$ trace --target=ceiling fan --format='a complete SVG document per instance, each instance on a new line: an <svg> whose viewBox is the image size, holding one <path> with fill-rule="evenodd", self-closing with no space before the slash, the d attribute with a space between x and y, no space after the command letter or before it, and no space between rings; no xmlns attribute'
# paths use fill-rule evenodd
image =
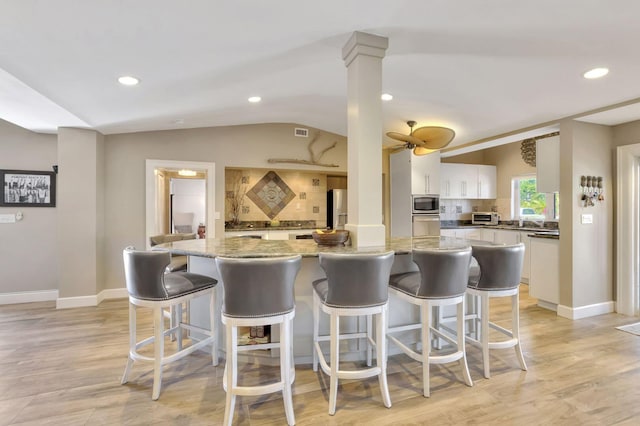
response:
<svg viewBox="0 0 640 426"><path fill-rule="evenodd" d="M453 140L455 133L452 129L444 127L432 126L420 127L414 131L413 128L417 123L412 120L406 122L411 130L409 135L396 132L387 132L386 135L391 138L403 142L403 144L395 146L390 152L393 154L401 151L405 149L413 149L414 155L425 155L445 147Z"/></svg>

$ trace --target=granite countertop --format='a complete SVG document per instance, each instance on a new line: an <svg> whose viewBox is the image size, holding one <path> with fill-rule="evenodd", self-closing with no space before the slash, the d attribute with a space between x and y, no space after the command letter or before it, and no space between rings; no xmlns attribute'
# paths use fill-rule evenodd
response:
<svg viewBox="0 0 640 426"><path fill-rule="evenodd" d="M470 228L483 229L494 229L529 232L528 237L554 239L559 239L559 228L551 228L526 226L520 227L516 224L483 225L466 224L456 224L452 225L448 224L440 227L443 229L466 229ZM551 223L555 225L555 222Z"/></svg>
<svg viewBox="0 0 640 426"><path fill-rule="evenodd" d="M260 227L254 226L252 227L243 227L229 228L225 228L225 232L238 232L255 231L284 230L288 231L307 230L311 231L319 228L315 226L274 226Z"/></svg>
<svg viewBox="0 0 640 426"><path fill-rule="evenodd" d="M388 251L393 251L397 254L406 254L411 253L412 249L432 248L451 249L468 247L471 243L486 244L490 243L480 241L464 240L446 237L400 238L393 238L387 241L384 246L357 248L350 246L319 246L312 240L274 240L252 239L238 237L234 238L185 240L162 244L153 247L153 250L166 250L178 255L189 255L212 258L218 256L241 257L265 257L295 255L299 254L305 257L317 257L320 252L339 253L378 253Z"/></svg>

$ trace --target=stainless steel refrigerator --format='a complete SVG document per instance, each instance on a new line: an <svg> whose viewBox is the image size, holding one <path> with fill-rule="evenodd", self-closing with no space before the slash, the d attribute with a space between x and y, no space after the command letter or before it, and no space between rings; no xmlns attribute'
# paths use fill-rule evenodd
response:
<svg viewBox="0 0 640 426"><path fill-rule="evenodd" d="M347 222L347 190L343 189L332 189L327 192L327 227L333 229L343 229Z"/></svg>

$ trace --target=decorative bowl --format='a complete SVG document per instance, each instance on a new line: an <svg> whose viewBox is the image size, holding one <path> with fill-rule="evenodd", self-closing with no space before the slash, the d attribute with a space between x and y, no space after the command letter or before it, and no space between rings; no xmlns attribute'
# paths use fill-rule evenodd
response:
<svg viewBox="0 0 640 426"><path fill-rule="evenodd" d="M329 246L343 245L349 237L349 230L317 230L312 232L312 238L318 245Z"/></svg>

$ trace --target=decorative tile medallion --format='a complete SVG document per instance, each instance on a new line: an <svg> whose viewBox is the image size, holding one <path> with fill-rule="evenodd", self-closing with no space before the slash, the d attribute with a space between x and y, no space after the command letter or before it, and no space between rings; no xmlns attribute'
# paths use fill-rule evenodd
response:
<svg viewBox="0 0 640 426"><path fill-rule="evenodd" d="M295 198L295 194L281 178L278 174L273 171L269 171L261 180L246 193L247 197L254 203L272 220L278 213L284 209L289 202Z"/></svg>

